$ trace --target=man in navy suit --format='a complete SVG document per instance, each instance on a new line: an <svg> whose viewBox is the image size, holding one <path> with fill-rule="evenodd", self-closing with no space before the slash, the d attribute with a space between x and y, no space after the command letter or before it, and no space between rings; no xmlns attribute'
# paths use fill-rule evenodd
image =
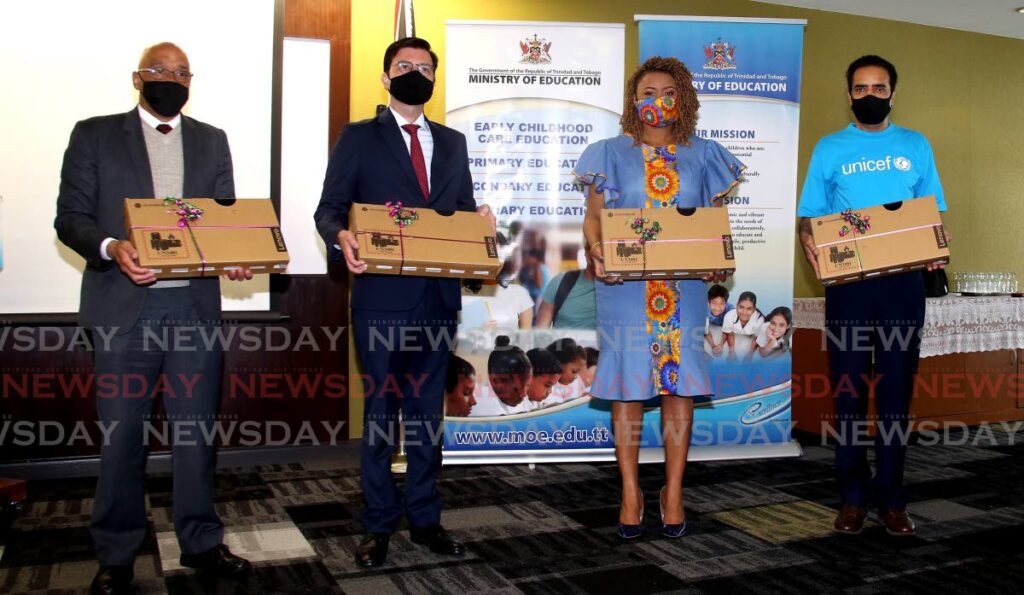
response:
<svg viewBox="0 0 1024 595"><path fill-rule="evenodd" d="M390 94L389 106L375 118L346 125L330 157L320 203L313 217L334 261L343 259L354 276L351 291L352 321L356 348L364 374L368 377L361 462L361 479L366 506L362 519L366 533L356 552L356 564L370 568L385 563L390 538L404 510L409 521L411 540L439 554L461 556L465 548L440 525L441 500L435 485L441 462L440 441L445 376L456 331L456 314L461 305L459 280L366 274L366 264L358 258L356 237L348 229L348 216L352 203L401 202L404 207L454 211L474 211L495 221L487 206L476 207L465 138L461 133L425 119L422 107L431 97L438 60L427 41L411 37L395 41L385 51L381 81ZM390 471L391 458L396 447L399 406L404 420L407 463L404 502Z"/></svg>
<svg viewBox="0 0 1024 595"><path fill-rule="evenodd" d="M90 528L100 566L89 591L93 594L131 593L135 558L149 531L144 487L146 447L143 425L152 419L154 402L163 395L188 395L184 398L162 398L169 424L201 424L211 428L219 407L222 357L220 346L203 346L198 334L221 321L220 286L217 277L157 281L153 272L138 265L138 248L124 238L124 199L137 197L234 198L233 165L226 135L222 130L180 114L189 94L192 76L187 55L176 45L164 41L145 50L131 79L140 96L138 106L127 113L92 118L76 123L64 157L55 223L58 239L85 258L78 323L87 329L112 331L112 339L94 352L96 378L145 377L146 399L127 393L97 396L98 419L115 427L101 451L101 464ZM182 565L226 576L239 576L249 570L249 562L232 554L223 543L223 525L214 507L215 445L192 434L173 444L173 509ZM165 332L190 340L194 348L170 348L145 339ZM236 270L225 275L234 280L252 279L249 270ZM158 387L161 378L172 379L166 393ZM192 387L183 386L181 378L195 378Z"/></svg>

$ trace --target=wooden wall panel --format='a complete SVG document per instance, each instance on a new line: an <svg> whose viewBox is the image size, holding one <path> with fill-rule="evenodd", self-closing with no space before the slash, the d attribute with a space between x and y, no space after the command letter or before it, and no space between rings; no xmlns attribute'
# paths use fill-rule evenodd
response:
<svg viewBox="0 0 1024 595"><path fill-rule="evenodd" d="M302 37L331 40L330 116L329 143L333 145L344 124L348 122L349 115L351 31L351 19L350 0L284 0L284 35L290 37Z"/></svg>
<svg viewBox="0 0 1024 595"><path fill-rule="evenodd" d="M910 412L915 424L923 423L950 423L972 425L1024 419L1024 395L1021 391L1020 351L1005 350L979 353L958 353L921 359ZM794 335L794 355L793 364L794 384L793 419L796 429L814 434L821 434L823 421L834 419L834 408L831 398L821 396L819 379L828 376L828 352L823 348L821 331L797 329ZM868 415L875 416L874 398L872 394Z"/></svg>

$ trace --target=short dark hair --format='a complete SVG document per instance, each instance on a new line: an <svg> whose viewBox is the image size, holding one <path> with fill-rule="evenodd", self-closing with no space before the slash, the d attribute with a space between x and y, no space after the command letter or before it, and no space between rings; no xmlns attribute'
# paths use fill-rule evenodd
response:
<svg viewBox="0 0 1024 595"><path fill-rule="evenodd" d="M562 368L561 364L553 353L543 348L534 348L526 352L526 356L530 361L534 375L555 374L562 374Z"/></svg>
<svg viewBox="0 0 1024 595"><path fill-rule="evenodd" d="M424 50L430 54L432 61L432 66L436 71L438 64L438 56L432 51L429 42L421 38L413 37L407 37L398 40L389 45L385 52L383 60L383 72L388 72L395 57L399 50L405 48L410 48Z"/></svg>
<svg viewBox="0 0 1024 595"><path fill-rule="evenodd" d="M849 66L846 72L846 77L848 85L848 92L852 92L852 82L855 72L859 69L865 67L874 66L883 68L888 72L890 91L895 91L897 83L897 74L895 66L893 64L877 55L865 55L853 61Z"/></svg>
<svg viewBox="0 0 1024 595"><path fill-rule="evenodd" d="M462 377L471 376L476 376L475 368L466 360L456 355L452 355L446 374L445 388L446 392L450 392L454 391Z"/></svg>
<svg viewBox="0 0 1024 595"><path fill-rule="evenodd" d="M575 340L569 337L564 337L553 342L545 348L554 355L561 365L566 365L576 360L586 360L586 353L582 346L578 345Z"/></svg>
<svg viewBox="0 0 1024 595"><path fill-rule="evenodd" d="M511 345L510 337L503 335L496 337L494 350L488 355L488 374L513 374L525 377L532 370L530 361L523 350L519 346Z"/></svg>
<svg viewBox="0 0 1024 595"><path fill-rule="evenodd" d="M707 299L709 302L713 299L717 298L721 298L728 302L729 292L727 288L721 285L716 284L709 287L707 294Z"/></svg>

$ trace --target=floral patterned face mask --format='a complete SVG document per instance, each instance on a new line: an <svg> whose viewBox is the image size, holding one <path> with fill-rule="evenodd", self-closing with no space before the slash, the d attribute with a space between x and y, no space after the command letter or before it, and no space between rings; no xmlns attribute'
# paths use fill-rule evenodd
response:
<svg viewBox="0 0 1024 595"><path fill-rule="evenodd" d="M646 125L659 128L670 125L679 118L677 103L674 97L666 96L660 97L648 97L637 101L636 106L637 111L640 118Z"/></svg>

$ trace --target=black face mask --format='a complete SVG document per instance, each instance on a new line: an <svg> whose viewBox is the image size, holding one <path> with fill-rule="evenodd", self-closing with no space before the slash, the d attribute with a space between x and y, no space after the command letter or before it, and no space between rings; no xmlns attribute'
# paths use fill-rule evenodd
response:
<svg viewBox="0 0 1024 595"><path fill-rule="evenodd" d="M866 95L866 96L853 100L851 106L854 114L858 122L868 125L877 125L884 121L891 111L891 96L883 99L873 95Z"/></svg>
<svg viewBox="0 0 1024 595"><path fill-rule="evenodd" d="M142 96L155 112L161 116L170 118L178 115L188 99L189 93L189 88L174 81L143 81Z"/></svg>
<svg viewBox="0 0 1024 595"><path fill-rule="evenodd" d="M417 70L413 70L408 73L390 79L390 94L399 101L407 105L420 105L424 104L431 98L434 86L434 82L427 78Z"/></svg>

